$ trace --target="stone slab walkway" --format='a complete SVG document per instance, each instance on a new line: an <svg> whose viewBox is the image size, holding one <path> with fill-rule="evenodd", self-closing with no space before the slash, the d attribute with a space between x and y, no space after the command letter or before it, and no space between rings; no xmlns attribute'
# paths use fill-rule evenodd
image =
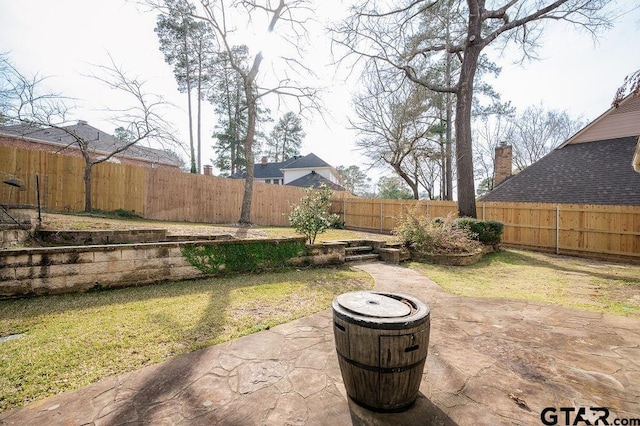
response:
<svg viewBox="0 0 640 426"><path fill-rule="evenodd" d="M584 419L596 420L589 407L608 407L610 425L614 418L640 418L640 320L522 301L465 298L448 294L427 278L407 268L379 263L357 265L376 280L376 289L410 294L426 302L431 307L431 337L428 356L418 399L410 409L402 413L374 413L357 406L346 397L333 342L332 314L329 310L258 333L169 360L160 364L105 380L90 386L29 404L23 408L0 414L0 425L173 425L177 424L194 425L423 425L540 425L540 413L547 407L555 407L559 424L564 424L566 413L571 414L570 425L575 419L575 412L561 411L561 407L586 407Z"/></svg>

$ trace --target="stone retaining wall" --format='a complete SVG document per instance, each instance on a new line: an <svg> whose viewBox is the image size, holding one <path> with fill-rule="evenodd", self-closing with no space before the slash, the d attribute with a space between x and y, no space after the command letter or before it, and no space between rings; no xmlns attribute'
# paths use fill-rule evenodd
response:
<svg viewBox="0 0 640 426"><path fill-rule="evenodd" d="M39 248L4 250L0 252L0 298L17 297L85 291L92 289L110 288L143 285L161 281L197 278L203 276L201 272L189 264L182 256L179 243L150 243L127 245Z"/></svg>
<svg viewBox="0 0 640 426"><path fill-rule="evenodd" d="M22 229L17 226L4 225L0 225L0 248L7 248L19 245L29 240L30 236L29 231Z"/></svg>
<svg viewBox="0 0 640 426"><path fill-rule="evenodd" d="M126 244L102 246L80 246L37 248L25 248L0 250L0 299L86 291L94 289L114 288L143 285L166 281L172 281L206 277L201 271L191 265L182 255L181 246L197 244L201 245L224 244L231 241L192 241L188 242L175 242ZM344 243L310 246L304 256L292 259L291 263L296 265L309 264L315 265L344 263ZM244 240L243 243L264 242L266 240ZM284 239L272 239L274 243Z"/></svg>
<svg viewBox="0 0 640 426"><path fill-rule="evenodd" d="M28 241L31 237L32 233L35 229L37 213L31 206L20 206L3 204L0 210L0 248L7 248L21 245Z"/></svg>
<svg viewBox="0 0 640 426"><path fill-rule="evenodd" d="M100 230L54 230L40 229L35 232L36 237L45 243L65 245L94 245L117 244L128 244L166 241L167 229L156 229Z"/></svg>

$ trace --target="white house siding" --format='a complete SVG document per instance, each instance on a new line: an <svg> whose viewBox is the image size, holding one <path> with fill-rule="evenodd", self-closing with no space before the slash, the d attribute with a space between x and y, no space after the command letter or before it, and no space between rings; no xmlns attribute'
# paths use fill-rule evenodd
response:
<svg viewBox="0 0 640 426"><path fill-rule="evenodd" d="M623 101L618 108L612 108L583 129L562 145L603 140L614 139L624 137L640 135L640 96L630 96Z"/></svg>
<svg viewBox="0 0 640 426"><path fill-rule="evenodd" d="M339 183L336 177L332 174L330 169L325 167L326 168L302 169L284 169L284 184L287 184L309 174L314 171L323 177L334 183Z"/></svg>

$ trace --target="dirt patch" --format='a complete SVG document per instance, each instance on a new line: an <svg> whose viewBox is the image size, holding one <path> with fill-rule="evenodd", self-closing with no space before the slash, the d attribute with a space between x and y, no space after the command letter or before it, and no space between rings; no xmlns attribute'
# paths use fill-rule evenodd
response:
<svg viewBox="0 0 640 426"><path fill-rule="evenodd" d="M90 216L86 216L55 214L47 214L43 216L42 225L42 229L89 230L116 230L139 229L156 229L160 228L167 229L167 235L190 236L205 236L225 234L229 234L237 238L264 238L268 236L263 230L256 228L236 226L232 224L226 225L221 225L186 223L154 221L139 219L114 219Z"/></svg>

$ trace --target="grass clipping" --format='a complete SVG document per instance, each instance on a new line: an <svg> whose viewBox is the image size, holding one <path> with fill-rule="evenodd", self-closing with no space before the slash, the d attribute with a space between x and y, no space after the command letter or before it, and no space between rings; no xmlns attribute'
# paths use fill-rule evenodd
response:
<svg viewBox="0 0 640 426"><path fill-rule="evenodd" d="M366 273L344 269L317 269L171 283L152 286L91 293L52 296L0 302L0 337L24 333L24 337L0 343L0 411L4 411L53 394L79 388L104 378L160 362L168 358L269 328L328 308L336 295L346 292L372 288L374 282Z"/></svg>

